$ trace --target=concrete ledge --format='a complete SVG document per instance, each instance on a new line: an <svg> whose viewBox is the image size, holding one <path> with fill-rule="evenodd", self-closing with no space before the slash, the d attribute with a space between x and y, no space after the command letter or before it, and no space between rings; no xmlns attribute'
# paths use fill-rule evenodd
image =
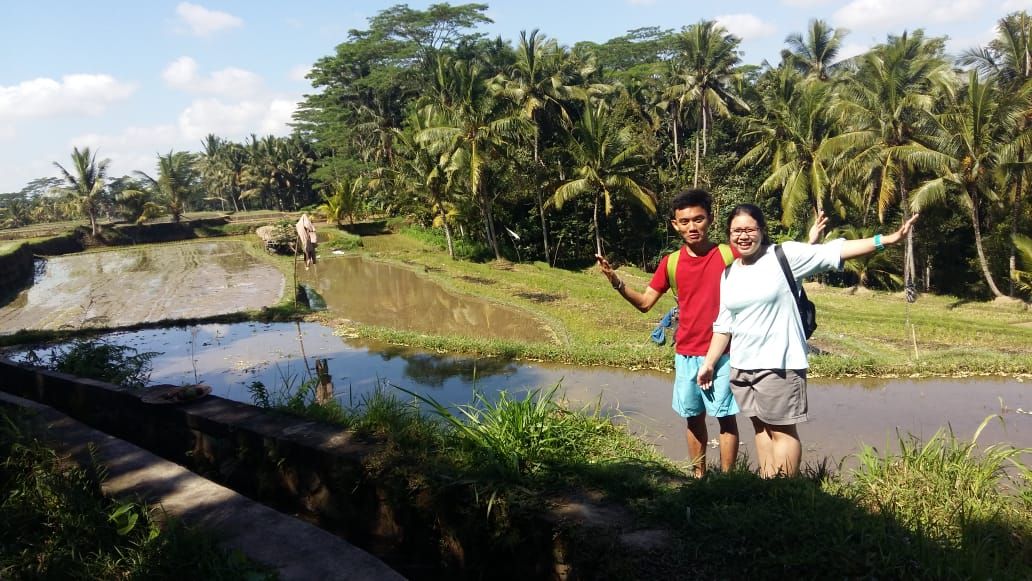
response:
<svg viewBox="0 0 1032 581"><path fill-rule="evenodd" d="M152 504L158 504L169 514L189 524L215 532L224 547L239 550L253 560L275 568L283 580L337 579L342 580L394 580L403 578L381 561L330 533L249 499L132 444L91 428L47 406L0 392L0 405L31 411L41 428L45 429L45 439L61 453L70 455L82 462L89 457L88 446L95 446L95 458L107 468L108 476L103 485L104 494L115 497L136 497Z"/></svg>

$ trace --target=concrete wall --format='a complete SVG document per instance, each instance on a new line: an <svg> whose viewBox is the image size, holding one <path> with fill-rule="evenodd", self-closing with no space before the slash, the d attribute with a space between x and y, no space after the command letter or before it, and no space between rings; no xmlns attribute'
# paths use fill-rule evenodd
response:
<svg viewBox="0 0 1032 581"><path fill-rule="evenodd" d="M586 536L566 519L533 511L522 514L506 514L506 527L502 530L485 515L483 505L473 500L474 488L464 484L425 485L436 476L425 467L391 467L397 457L385 453L384 444L362 440L338 426L291 417L213 396L182 404L145 404L140 398L142 392L25 366L0 358L0 389L51 406L93 427L150 450L255 499L311 521L382 558L394 568L409 578L437 578L446 571L449 578L479 577L508 578L566 578L591 577L592 563L615 547L615 532L600 530Z"/></svg>

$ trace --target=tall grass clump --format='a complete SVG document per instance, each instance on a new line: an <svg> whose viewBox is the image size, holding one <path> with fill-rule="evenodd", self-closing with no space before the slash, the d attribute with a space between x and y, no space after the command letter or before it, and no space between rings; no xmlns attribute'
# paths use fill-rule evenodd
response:
<svg viewBox="0 0 1032 581"><path fill-rule="evenodd" d="M133 501L103 498L99 486L105 472L102 466L85 470L65 460L30 434L30 428L24 418L0 411L0 524L0 579L274 579L275 575L246 560L241 553L226 553L218 549L213 536L184 526L174 519L162 518L159 526L156 510Z"/></svg>
<svg viewBox="0 0 1032 581"><path fill-rule="evenodd" d="M476 391L473 403L450 408L430 397L401 389L428 405L431 412L443 421L451 444L465 469L484 478L523 484L534 482L541 484L581 484L602 485L611 494L632 493L655 483L650 477L653 473L676 474L677 469L643 441L632 436L614 422L614 417L603 412L599 402L579 410L571 410L557 395L560 384L548 389L532 389L519 399L504 391L493 401Z"/></svg>
<svg viewBox="0 0 1032 581"><path fill-rule="evenodd" d="M1020 448L999 444L979 450L976 440L987 423L998 416L990 416L980 426L970 441L959 440L950 429L940 430L924 444L912 436L898 438L899 453L881 456L868 445L857 455L859 465L850 480L841 485L842 492L873 512L890 516L911 534L926 572L937 578L966 578L983 576L988 571L997 571L996 578L1029 578L1032 574L1032 505L1028 502L1031 468L1021 462L1021 457L1032 453L1032 448Z"/></svg>

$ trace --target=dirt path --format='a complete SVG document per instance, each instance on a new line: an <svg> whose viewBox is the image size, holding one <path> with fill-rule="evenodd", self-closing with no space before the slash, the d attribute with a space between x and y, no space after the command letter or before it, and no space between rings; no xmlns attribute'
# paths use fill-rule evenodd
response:
<svg viewBox="0 0 1032 581"><path fill-rule="evenodd" d="M55 329L85 326L117 326L175 318L203 317L272 305L283 295L285 278L277 269L246 253L237 241L205 241L147 247L57 257L47 260L45 271L32 287L0 309L0 333L9 333L22 329Z"/></svg>

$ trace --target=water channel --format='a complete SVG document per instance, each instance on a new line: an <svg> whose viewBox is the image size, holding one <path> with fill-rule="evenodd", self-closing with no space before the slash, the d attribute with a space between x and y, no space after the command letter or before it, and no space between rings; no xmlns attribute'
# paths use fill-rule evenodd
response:
<svg viewBox="0 0 1032 581"><path fill-rule="evenodd" d="M631 430L655 443L662 452L679 461L687 455L682 422L670 408L672 375L653 371L631 371L600 367L591 368L433 354L336 336L329 328L315 323L219 324L114 333L106 338L112 342L158 353L150 383L208 383L216 395L250 403L249 385L258 380L274 393L297 385L308 377L316 359L327 359L335 388L334 396L345 405L354 405L379 386L395 386L430 395L446 405L468 403L475 389L489 396L503 390L518 392L561 384L561 392L575 405L586 405L600 399L605 407L622 412ZM1032 447L1032 390L1028 384L1013 378L830 381L817 378L810 382L811 421L800 427L806 461L844 458L858 450L862 442L880 449L895 448L897 431L924 439L950 425L958 437L969 438L985 417L998 413L1004 420L991 422L978 440L981 446L1002 442L1020 447ZM368 323L422 331L428 323L435 332L475 332L500 337L540 341L552 331L517 310L451 294L411 271L357 258L325 260L306 277L325 298L330 309L341 316ZM74 264L76 257L89 262L99 260L91 255L69 257L69 266L51 263L36 287L59 288L48 277L66 280L73 290L77 273L90 271ZM210 310L233 306L222 292L212 292L203 302ZM754 457L748 420L740 418L744 453ZM184 260L180 279L192 279L191 269L201 269L204 262ZM0 318L0 332L12 332L15 317ZM155 287L143 287L145 295L125 299L146 304ZM30 295L22 305L9 305L3 309L39 308ZM113 270L103 265L90 267L107 275ZM159 273L168 262L150 262ZM711 438L716 436L715 422L710 421Z"/></svg>

